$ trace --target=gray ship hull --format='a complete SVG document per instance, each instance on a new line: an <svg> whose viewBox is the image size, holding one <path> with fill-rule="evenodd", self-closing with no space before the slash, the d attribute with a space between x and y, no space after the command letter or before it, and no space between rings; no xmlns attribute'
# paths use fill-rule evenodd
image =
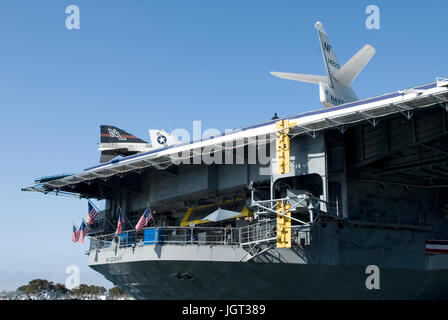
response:
<svg viewBox="0 0 448 320"><path fill-rule="evenodd" d="M368 276L365 267L338 266L303 264L288 264L194 261L135 261L106 264L90 265L93 269L101 273L109 280L119 285L136 299L226 299L230 300L297 299L448 299L448 270L417 270L385 268L380 268L380 289L367 289L365 283Z"/></svg>

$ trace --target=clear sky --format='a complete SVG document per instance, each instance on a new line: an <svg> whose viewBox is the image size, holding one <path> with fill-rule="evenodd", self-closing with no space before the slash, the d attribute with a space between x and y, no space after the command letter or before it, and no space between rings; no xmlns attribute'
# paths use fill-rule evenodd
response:
<svg viewBox="0 0 448 320"><path fill-rule="evenodd" d="M326 74L314 25L316 21L322 21L342 65L367 42L376 48L377 53L352 86L361 99L435 81L436 77L448 77L446 18L448 3L444 1L428 0L424 2L400 1L357 1L167 0L123 0L119 1L81 0L42 0L38 1L1 0L0 7L0 110L2 139L0 176L1 180L0 289L12 290L34 278L42 278L64 283L67 276L64 271L69 264L81 267L81 283L104 285L109 288L111 284L87 266L86 245L71 243L72 220L78 224L87 213L87 201L19 191L22 187L31 186L36 177L64 173L75 173L98 163L99 124L115 125L147 140L149 128L192 130L192 121L201 119L203 128L215 128L221 130L248 125L270 119L275 112L283 116L320 108L317 86L279 79L270 75L268 71ZM372 3L380 8L380 30L367 30L365 8ZM77 5L80 10L80 30L66 30L67 5Z"/></svg>

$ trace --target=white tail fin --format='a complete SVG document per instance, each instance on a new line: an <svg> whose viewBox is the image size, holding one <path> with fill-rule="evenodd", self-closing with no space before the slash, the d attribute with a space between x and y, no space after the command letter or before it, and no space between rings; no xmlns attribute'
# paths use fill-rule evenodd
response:
<svg viewBox="0 0 448 320"><path fill-rule="evenodd" d="M327 34L321 22L317 22L314 27L317 29L320 42L323 57L329 79L329 83L331 87L333 87L333 83L332 79L334 74L340 69L340 66L336 55L332 46L330 42Z"/></svg>
<svg viewBox="0 0 448 320"><path fill-rule="evenodd" d="M342 67L333 75L334 79L338 80L339 82L348 87L351 86L352 83L374 55L376 50L370 45L366 45L356 54Z"/></svg>
<svg viewBox="0 0 448 320"><path fill-rule="evenodd" d="M315 27L317 30L320 42L323 57L327 72L327 76L274 72L270 72L274 76L285 79L310 83L319 84L320 99L324 106L330 107L358 100L358 98L351 87L352 83L367 64L375 53L375 49L369 45L365 46L356 54L342 67L340 66L336 55L325 30L321 22L316 22Z"/></svg>
<svg viewBox="0 0 448 320"><path fill-rule="evenodd" d="M165 131L163 130L156 130L150 129L149 132L151 142L153 149L158 149L170 146L179 143L179 140Z"/></svg>

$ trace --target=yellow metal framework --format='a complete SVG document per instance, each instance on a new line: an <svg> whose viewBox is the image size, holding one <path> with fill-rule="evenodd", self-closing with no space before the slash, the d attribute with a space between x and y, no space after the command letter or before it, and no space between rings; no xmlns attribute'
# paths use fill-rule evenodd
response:
<svg viewBox="0 0 448 320"><path fill-rule="evenodd" d="M277 135L276 152L277 174L286 174L290 172L290 140L289 135L290 127L294 126L297 123L289 123L289 120L281 120L276 123ZM291 205L283 201L279 201L277 204L277 248L291 248L291 214L290 209Z"/></svg>
<svg viewBox="0 0 448 320"><path fill-rule="evenodd" d="M253 217L253 211L248 209L244 204L245 200L242 198L237 198L234 200L227 200L223 202L218 202L211 204L203 205L194 207L187 209L186 213L181 222L180 226L184 227L188 227L191 223L198 224L209 223L212 221L197 219L193 220L189 220L193 213L200 211L204 211L203 217L207 216L209 213L213 212L215 208L217 209L221 207L222 209L226 209L227 206L236 205L240 204L239 207L242 208L239 215L232 219L243 217Z"/></svg>
<svg viewBox="0 0 448 320"><path fill-rule="evenodd" d="M291 213L290 211L291 205L286 203L285 201L281 201L277 203L277 212L280 214L277 214L277 248L291 248Z"/></svg>
<svg viewBox="0 0 448 320"><path fill-rule="evenodd" d="M290 128L297 123L289 123L289 120L281 120L276 123L277 134L276 151L277 173L280 174L285 174L290 172L290 140L289 135Z"/></svg>

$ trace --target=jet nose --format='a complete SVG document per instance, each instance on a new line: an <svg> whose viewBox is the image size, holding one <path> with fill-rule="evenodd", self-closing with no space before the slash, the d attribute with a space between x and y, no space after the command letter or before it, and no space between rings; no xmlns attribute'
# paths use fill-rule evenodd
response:
<svg viewBox="0 0 448 320"><path fill-rule="evenodd" d="M319 21L315 23L315 27L317 30L321 30L323 27L323 26L322 22Z"/></svg>

